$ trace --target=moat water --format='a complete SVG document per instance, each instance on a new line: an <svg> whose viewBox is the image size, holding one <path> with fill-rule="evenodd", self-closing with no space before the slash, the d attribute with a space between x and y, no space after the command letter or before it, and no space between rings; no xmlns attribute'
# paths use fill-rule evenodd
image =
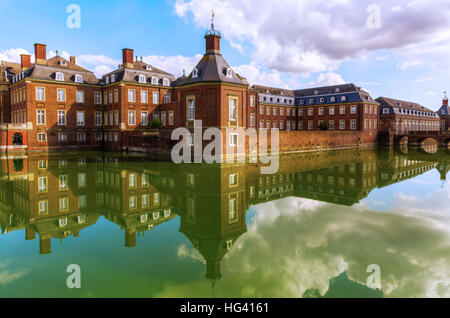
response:
<svg viewBox="0 0 450 318"><path fill-rule="evenodd" d="M222 165L177 164L148 160L144 156L102 152L37 154L0 160L0 297L441 297L450 296L450 183L445 179L450 178L450 151L356 149L352 150L281 156L279 172L274 175L261 175L259 166L250 164ZM65 271L70 264L79 264L81 288L69 289L65 283L70 274Z"/></svg>

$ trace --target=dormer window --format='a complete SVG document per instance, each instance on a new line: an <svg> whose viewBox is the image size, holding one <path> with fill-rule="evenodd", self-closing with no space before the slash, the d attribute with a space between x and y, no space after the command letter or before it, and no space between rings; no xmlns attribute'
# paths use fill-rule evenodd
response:
<svg viewBox="0 0 450 318"><path fill-rule="evenodd" d="M67 64L65 60L61 60L60 65L64 66L68 65Z"/></svg>
<svg viewBox="0 0 450 318"><path fill-rule="evenodd" d="M64 81L64 77L63 73L59 72L57 72L56 75L56 80L59 81Z"/></svg>
<svg viewBox="0 0 450 318"><path fill-rule="evenodd" d="M105 83L108 84L110 83L110 79L109 76L106 76L105 79Z"/></svg>
<svg viewBox="0 0 450 318"><path fill-rule="evenodd" d="M231 78L232 76L232 72L231 68L227 68L226 71L226 76Z"/></svg>
<svg viewBox="0 0 450 318"><path fill-rule="evenodd" d="M169 86L170 84L170 83L169 79L165 78L163 80L163 85L165 86Z"/></svg>
<svg viewBox="0 0 450 318"><path fill-rule="evenodd" d="M116 81L116 75L114 74L112 75L111 76L111 81L112 83Z"/></svg>
<svg viewBox="0 0 450 318"><path fill-rule="evenodd" d="M145 75L139 75L139 83L146 83L146 79Z"/></svg>
<svg viewBox="0 0 450 318"><path fill-rule="evenodd" d="M314 95L318 95L318 90L315 90L314 93Z"/></svg>
<svg viewBox="0 0 450 318"><path fill-rule="evenodd" d="M341 99L341 101L346 101L346 96L342 96Z"/></svg>
<svg viewBox="0 0 450 318"><path fill-rule="evenodd" d="M310 99L310 104L313 104L314 103L314 99Z"/></svg>
<svg viewBox="0 0 450 318"><path fill-rule="evenodd" d="M340 91L339 87L338 89L337 87L335 90L336 93L339 93Z"/></svg>
<svg viewBox="0 0 450 318"><path fill-rule="evenodd" d="M325 100L324 98L320 98L320 102L322 103L326 101Z"/></svg>
<svg viewBox="0 0 450 318"><path fill-rule="evenodd" d="M151 80L152 85L158 85L158 79L157 78L153 76Z"/></svg>
<svg viewBox="0 0 450 318"><path fill-rule="evenodd" d="M194 68L192 73L192 77L195 78L199 77L198 76L198 69L196 68Z"/></svg>
<svg viewBox="0 0 450 318"><path fill-rule="evenodd" d="M302 104L304 104L304 100L302 100L304 99L300 100L300 104L304 105Z"/></svg>
<svg viewBox="0 0 450 318"><path fill-rule="evenodd" d="M82 75L78 74L76 74L75 77L75 82L78 83L83 83L83 79Z"/></svg>
<svg viewBox="0 0 450 318"><path fill-rule="evenodd" d="M146 69L147 71L151 71L152 69L150 65L146 65Z"/></svg>

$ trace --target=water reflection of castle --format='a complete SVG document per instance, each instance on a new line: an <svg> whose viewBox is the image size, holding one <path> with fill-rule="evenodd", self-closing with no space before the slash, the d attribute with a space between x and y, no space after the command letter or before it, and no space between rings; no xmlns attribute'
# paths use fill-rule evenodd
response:
<svg viewBox="0 0 450 318"><path fill-rule="evenodd" d="M440 157L418 153L408 154L370 150L352 150L348 151L311 153L285 156L281 158L279 173L272 175L261 175L258 165L177 165L165 162L150 162L141 157L107 153L71 154L64 153L42 154L29 157L0 160L1 173L0 182L0 223L3 234L24 228L26 241L39 237L41 254L51 253L51 239L63 239L69 236L78 236L82 230L96 223L101 216L119 225L125 234L125 246L132 247L136 245L136 237L173 218L176 214L180 216L180 232L184 233L206 261L206 277L213 280L221 277L220 264L224 256L246 229L245 215L249 206L290 196L294 196L344 205L351 205L366 197L372 189L389 185L421 174L437 167L443 179L450 168L450 160L440 160Z"/></svg>

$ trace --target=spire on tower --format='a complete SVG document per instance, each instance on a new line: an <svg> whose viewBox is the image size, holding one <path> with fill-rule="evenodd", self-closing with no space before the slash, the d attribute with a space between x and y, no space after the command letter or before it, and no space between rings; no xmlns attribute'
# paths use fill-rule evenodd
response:
<svg viewBox="0 0 450 318"><path fill-rule="evenodd" d="M214 10L212 10L211 25L211 30L214 30L214 21L215 15Z"/></svg>

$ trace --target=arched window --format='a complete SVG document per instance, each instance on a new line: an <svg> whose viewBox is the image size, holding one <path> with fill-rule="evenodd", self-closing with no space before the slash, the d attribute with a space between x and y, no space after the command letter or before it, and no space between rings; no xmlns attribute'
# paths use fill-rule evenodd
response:
<svg viewBox="0 0 450 318"><path fill-rule="evenodd" d="M139 83L146 83L146 79L145 75L139 75Z"/></svg>
<svg viewBox="0 0 450 318"><path fill-rule="evenodd" d="M158 79L156 77L152 77L151 81L152 85L158 85Z"/></svg>
<svg viewBox="0 0 450 318"><path fill-rule="evenodd" d="M165 86L169 86L170 84L170 83L169 79L165 78L163 80L163 85Z"/></svg>
<svg viewBox="0 0 450 318"><path fill-rule="evenodd" d="M151 71L151 69L152 69L150 65L146 65L146 69L147 71Z"/></svg>
<svg viewBox="0 0 450 318"><path fill-rule="evenodd" d="M56 79L56 80L60 81L64 81L64 77L63 73L59 72L57 72L55 77Z"/></svg>
<svg viewBox="0 0 450 318"><path fill-rule="evenodd" d="M231 78L232 76L232 72L231 68L227 68L226 71L226 76Z"/></svg>
<svg viewBox="0 0 450 318"><path fill-rule="evenodd" d="M192 73L192 77L195 78L199 77L198 76L198 69L196 68L194 68Z"/></svg>

